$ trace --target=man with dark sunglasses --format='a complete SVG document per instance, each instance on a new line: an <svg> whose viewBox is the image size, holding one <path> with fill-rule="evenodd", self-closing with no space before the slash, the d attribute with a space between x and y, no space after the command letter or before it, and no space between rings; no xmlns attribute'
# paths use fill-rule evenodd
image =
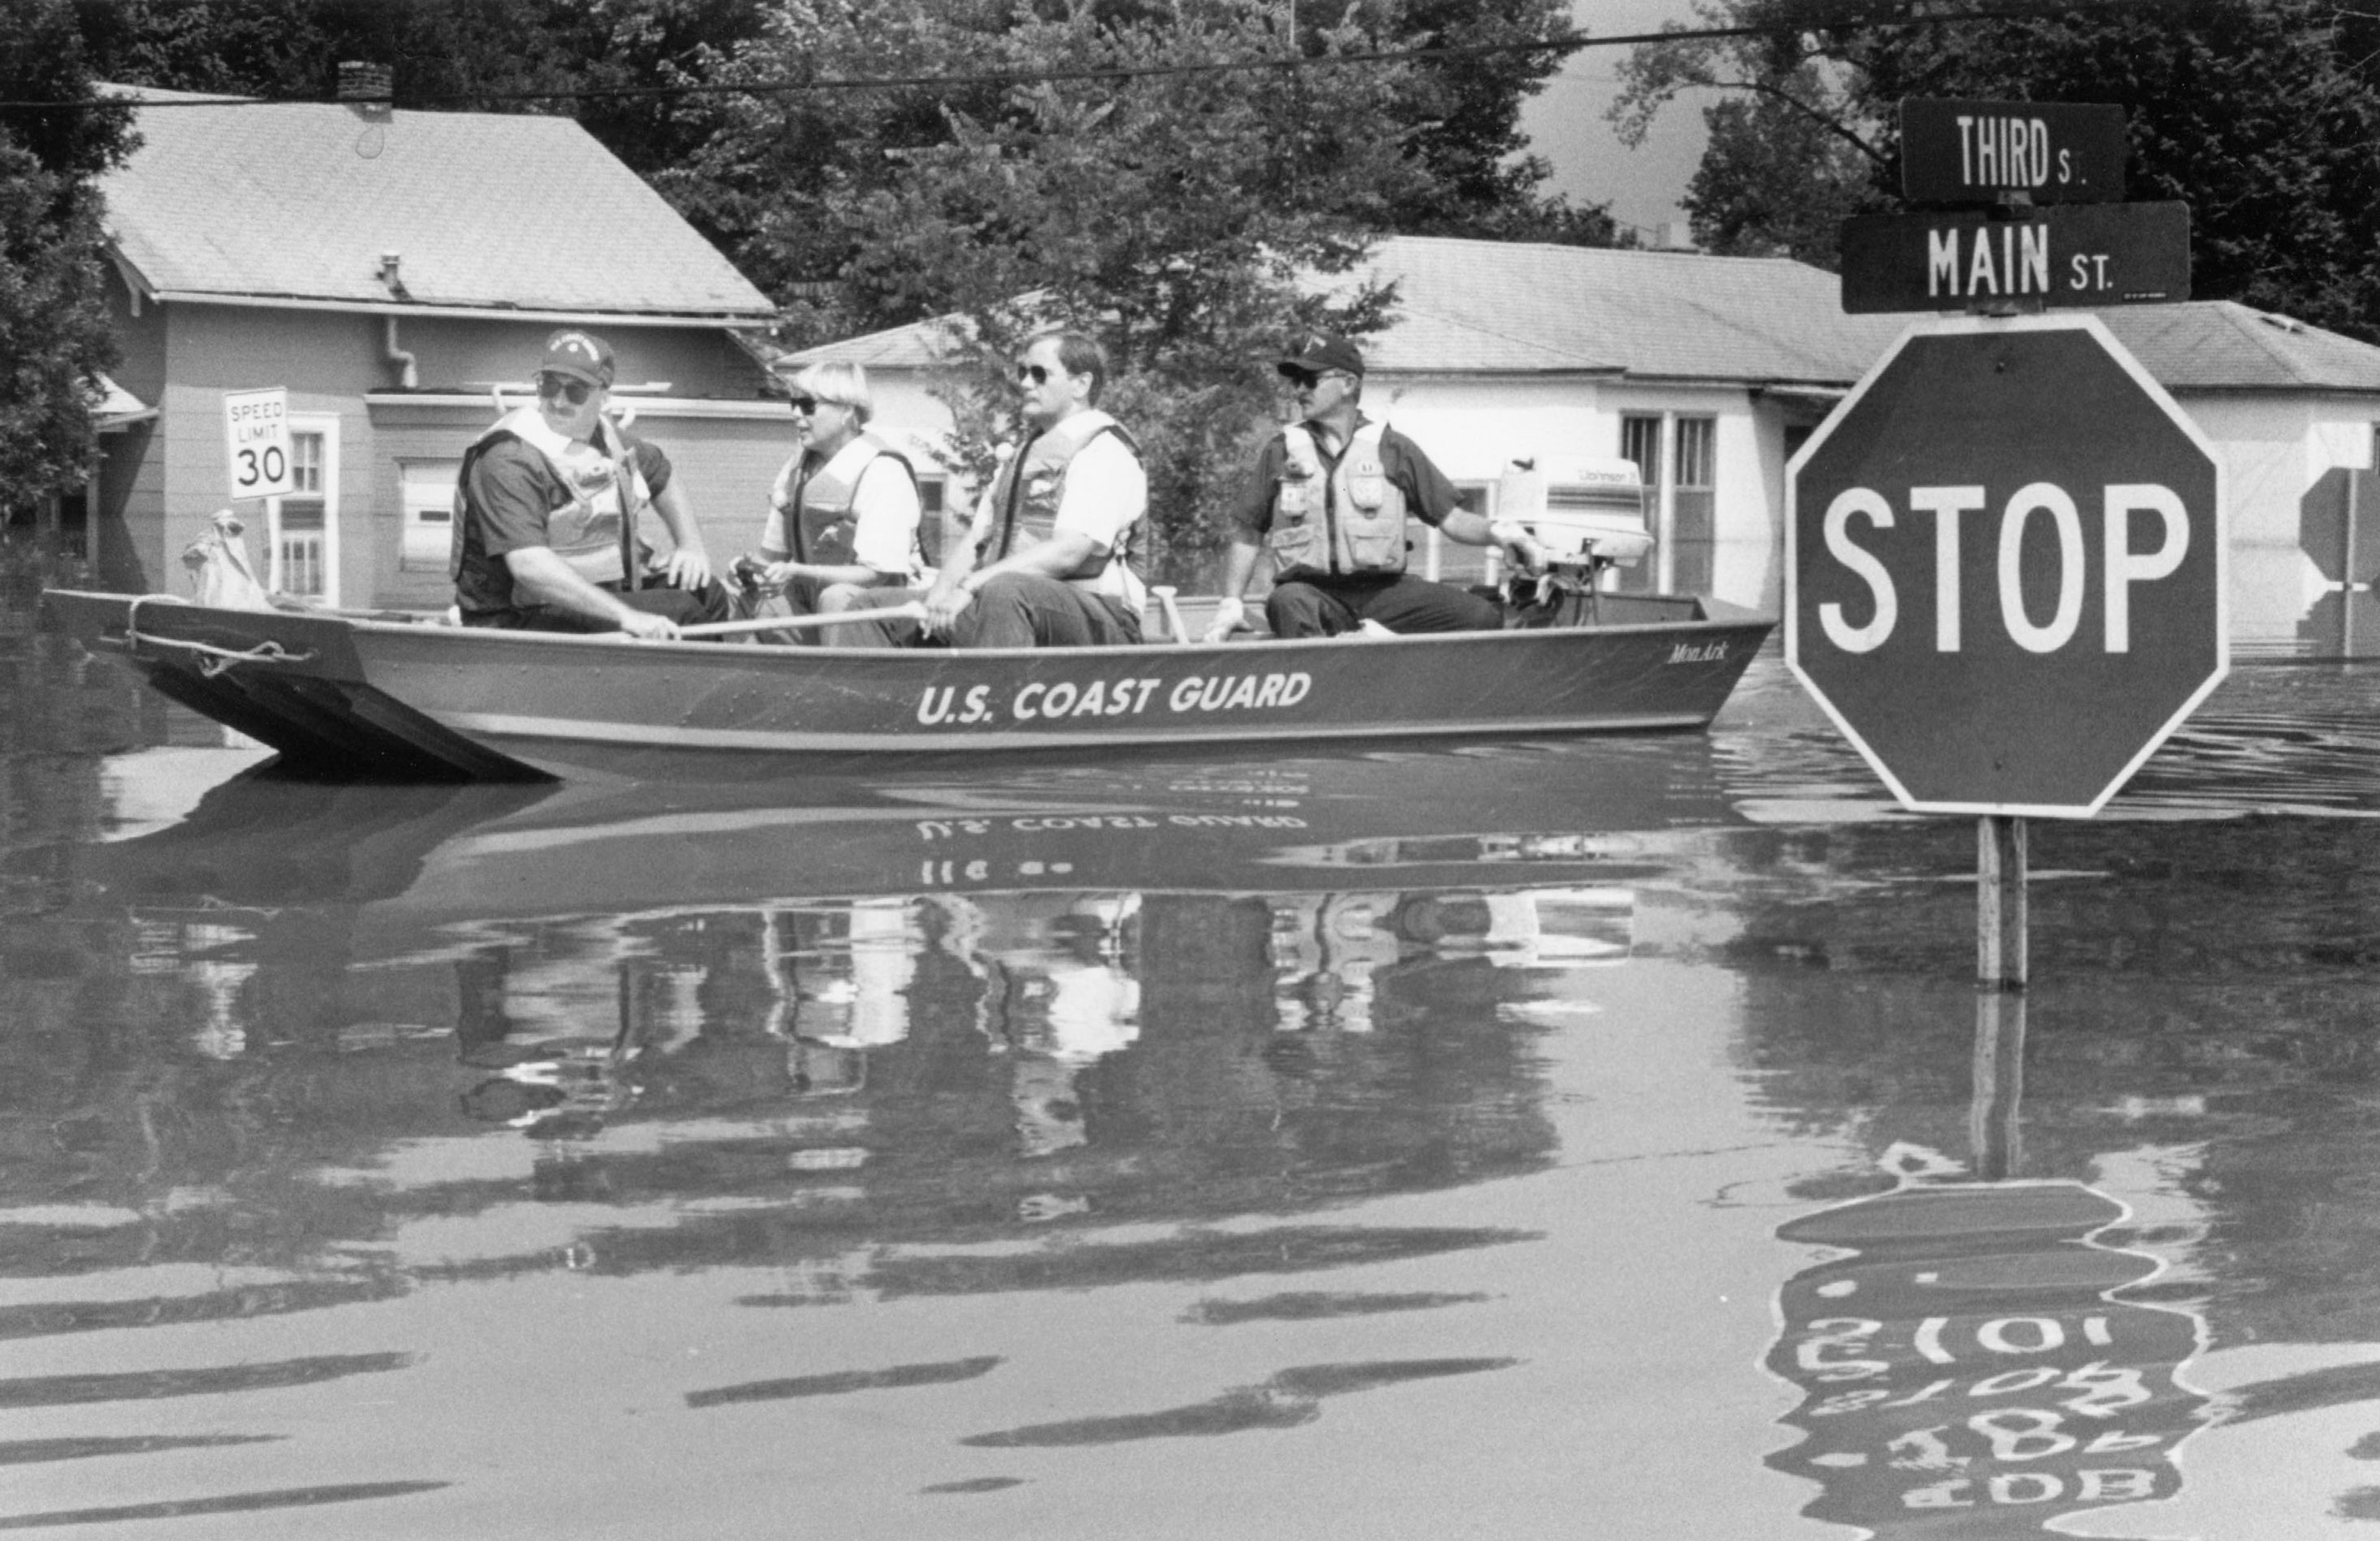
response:
<svg viewBox="0 0 2380 1541"><path fill-rule="evenodd" d="M1023 442L1002 447L1000 467L978 502L969 533L952 552L925 598L924 633L959 648L1088 646L1137 643L1145 588L1130 563L1129 544L1147 510L1147 479L1134 442L1119 422L1095 406L1109 370L1104 349L1087 334L1061 329L1032 337L1017 360Z"/></svg>
<svg viewBox="0 0 2380 1541"><path fill-rule="evenodd" d="M467 450L458 480L450 571L466 625L588 633L621 631L644 638L674 638L681 626L726 619L731 607L724 588L713 579L701 532L673 480L669 459L657 446L628 435L605 416L616 366L608 344L582 330L565 329L549 336L537 376L537 403L510 411ZM636 528L638 516L649 507L669 530L675 547L665 567L649 575Z"/></svg>
<svg viewBox="0 0 2380 1541"><path fill-rule="evenodd" d="M1220 602L1204 641L1222 642L1245 625L1244 595L1264 553L1273 556L1277 576L1265 606L1268 625L1277 637L1309 637L1367 630L1404 634L1500 629L1504 613L1493 600L1408 573L1406 518L1411 514L1463 544L1505 546L1524 571L1540 571L1544 554L1527 532L1460 508L1454 487L1412 439L1360 412L1365 360L1354 343L1333 334L1316 334L1275 364L1294 394L1299 418L1266 442L1237 507L1238 529L1227 552Z"/></svg>

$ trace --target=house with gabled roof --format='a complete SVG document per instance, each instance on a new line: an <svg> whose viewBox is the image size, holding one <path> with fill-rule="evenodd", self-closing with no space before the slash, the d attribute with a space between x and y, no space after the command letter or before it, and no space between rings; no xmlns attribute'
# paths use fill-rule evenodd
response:
<svg viewBox="0 0 2380 1541"><path fill-rule="evenodd" d="M1566 453L1627 458L1640 467L1658 546L1642 569L1618 576L1622 585L1696 590L1775 612L1781 601L1788 460L1913 317L1844 314L1838 277L1795 261L1396 236L1380 241L1353 277L1397 280L1400 298L1388 329L1361 340L1368 363L1365 406L1416 438L1475 506L1491 513L1504 469L1515 460ZM2304 628L2325 583L2307 546L2330 540L2350 491L2380 531L2380 487L2370 483L2374 426L2380 419L2380 348L2226 301L2111 308L2101 319L2205 431L2226 461L2235 645L2245 650L2320 650ZM807 350L798 357L865 363L880 395L879 423L926 462L949 430L949 415L929 394L941 331L924 322ZM1483 553L1421 538L1415 561L1431 575L1468 581L1479 575ZM2370 538L2353 577L2366 582L2380 569L2380 538ZM2365 593L2366 634L2380 647L2380 604Z"/></svg>
<svg viewBox="0 0 2380 1541"><path fill-rule="evenodd" d="M389 110L384 103L279 103L138 90L140 147L103 182L114 274L109 295L123 354L89 505L88 557L101 580L126 590L183 591L178 556L227 503L248 519L251 554L269 587L334 606L445 606L452 488L463 450L507 402L525 400L544 336L561 324L593 329L613 346L634 428L667 451L721 560L747 543L791 437L782 399L764 397L765 373L739 335L773 320L775 308L661 198L570 118ZM270 386L287 390L295 492L233 504L224 395Z"/></svg>
<svg viewBox="0 0 2380 1541"><path fill-rule="evenodd" d="M1783 460L1898 331L1891 323L1840 316L1832 276L1796 261L1396 236L1382 240L1347 281L1396 279L1400 297L1388 330L1358 339L1367 360L1365 409L1415 436L1474 506L1489 512L1512 462L1567 453L1636 459L1645 476L1658 546L1645 566L1619 576L1626 587L1704 589L1745 602L1775 602L1777 514L1783 508ZM948 431L949 415L928 393L942 333L926 322L803 351L801 360L835 358L865 364L880 396L879 426L928 455ZM1428 576L1470 582L1481 576L1487 553L1418 533L1415 562ZM1250 370L1269 373L1270 358L1251 358Z"/></svg>

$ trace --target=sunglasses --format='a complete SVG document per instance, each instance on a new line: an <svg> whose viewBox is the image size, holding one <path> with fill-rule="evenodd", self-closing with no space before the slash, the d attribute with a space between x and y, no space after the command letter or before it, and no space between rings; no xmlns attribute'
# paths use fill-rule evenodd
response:
<svg viewBox="0 0 2380 1541"><path fill-rule="evenodd" d="M1015 370L1015 377L1019 382L1028 382L1035 385L1046 384L1050 377L1050 370L1042 365L1019 362Z"/></svg>
<svg viewBox="0 0 2380 1541"><path fill-rule="evenodd" d="M1335 370L1313 370L1292 367L1282 367L1279 371L1293 388L1303 390L1315 388L1323 379L1337 375L1344 375L1346 371Z"/></svg>
<svg viewBox="0 0 2380 1541"><path fill-rule="evenodd" d="M799 395L790 398L789 405L795 413L804 416L813 416L820 406L846 406L850 404L825 398L819 398L808 395Z"/></svg>
<svg viewBox="0 0 2380 1541"><path fill-rule="evenodd" d="M593 387L582 381L549 373L540 375L537 383L538 395L541 398L559 397L573 406L584 406L592 393Z"/></svg>

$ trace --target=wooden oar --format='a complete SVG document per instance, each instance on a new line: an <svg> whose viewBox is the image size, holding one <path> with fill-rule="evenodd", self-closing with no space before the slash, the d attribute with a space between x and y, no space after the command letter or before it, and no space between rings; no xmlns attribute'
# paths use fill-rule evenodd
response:
<svg viewBox="0 0 2380 1541"><path fill-rule="evenodd" d="M727 636L758 632L805 629L870 621L886 621L899 619L923 620L926 612L923 604L914 601L899 606L789 617L761 618L692 625L680 628L677 637L681 639Z"/></svg>
<svg viewBox="0 0 2380 1541"><path fill-rule="evenodd" d="M1189 645L1193 640L1188 635L1176 603L1177 588L1171 586L1150 586L1148 592L1157 598L1166 620L1172 640L1178 645Z"/></svg>

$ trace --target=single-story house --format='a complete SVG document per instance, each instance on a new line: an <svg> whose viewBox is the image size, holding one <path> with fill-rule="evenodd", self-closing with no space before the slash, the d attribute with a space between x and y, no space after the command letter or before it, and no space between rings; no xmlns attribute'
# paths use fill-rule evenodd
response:
<svg viewBox="0 0 2380 1541"><path fill-rule="evenodd" d="M1491 513L1503 473L1513 460L1575 453L1635 461L1645 481L1657 552L1624 585L1693 589L1773 611L1780 604L1788 460L1912 317L1843 314L1838 277L1794 261L1397 236L1379 242L1362 272L1399 281L1401 300L1389 329L1366 338L1366 407L1415 436L1475 505ZM2380 419L2380 349L2227 301L2110 309L2101 318L2191 414L2224 456L2230 505L2234 639L2242 649L2292 650L2322 581L2303 544L2329 539L2342 474L2370 477L2374 424ZM879 423L940 479L933 452L951 428L948 411L930 394L940 329L921 323L808 349L799 358L863 363L880 401ZM1416 560L1432 576L1467 578L1479 572L1480 552L1423 540ZM2368 489L2360 506L2380 509Z"/></svg>
<svg viewBox="0 0 2380 1541"><path fill-rule="evenodd" d="M637 429L668 451L717 558L745 548L757 534L771 478L793 443L783 398L764 397L765 372L739 334L772 321L775 308L653 191L567 117L391 111L382 103L273 103L140 90L140 149L103 180L114 273L109 294L121 349L88 507L87 554L100 581L121 589L186 592L178 555L227 504L247 516L250 553L269 587L337 606L444 607L452 487L463 450L505 405L527 401L544 336L559 325L590 328L611 343ZM224 395L270 386L287 390L295 492L233 504Z"/></svg>

